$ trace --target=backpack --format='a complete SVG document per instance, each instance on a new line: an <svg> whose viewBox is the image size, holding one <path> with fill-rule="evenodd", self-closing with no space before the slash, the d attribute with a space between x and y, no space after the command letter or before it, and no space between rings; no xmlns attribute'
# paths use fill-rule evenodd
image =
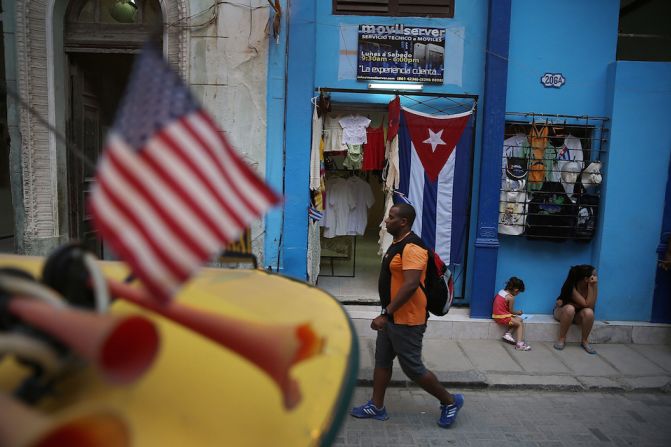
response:
<svg viewBox="0 0 671 447"><path fill-rule="evenodd" d="M448 313L453 301L454 295L454 285L452 275L450 271L441 259L438 254L429 248L424 247L428 250L429 257L424 286L420 282L420 287L424 293L427 299L427 310L432 314L438 316L442 316Z"/></svg>
<svg viewBox="0 0 671 447"><path fill-rule="evenodd" d="M424 284L419 284L427 299L427 311L436 316L442 316L448 313L453 301L454 295L454 287L452 275L450 271L437 253L426 245L420 237L413 233L406 239L406 243L413 243L428 251L428 258L426 274ZM401 248L399 254L402 257L403 248Z"/></svg>

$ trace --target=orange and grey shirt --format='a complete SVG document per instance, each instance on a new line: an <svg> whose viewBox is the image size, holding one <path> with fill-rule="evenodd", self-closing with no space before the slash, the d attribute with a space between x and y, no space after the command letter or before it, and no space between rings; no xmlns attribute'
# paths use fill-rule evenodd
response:
<svg viewBox="0 0 671 447"><path fill-rule="evenodd" d="M423 285L425 280L428 257L428 251L417 243L418 236L412 233L402 240L390 246L383 259L380 276L379 286L381 302L384 307L393 301L404 281L404 270L422 270L420 280ZM393 323L412 326L425 324L427 319L427 300L422 288L418 287L408 301L393 313Z"/></svg>

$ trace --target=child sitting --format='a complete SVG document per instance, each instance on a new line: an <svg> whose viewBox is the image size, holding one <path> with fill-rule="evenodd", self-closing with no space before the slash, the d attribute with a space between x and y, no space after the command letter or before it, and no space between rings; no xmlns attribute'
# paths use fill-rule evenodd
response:
<svg viewBox="0 0 671 447"><path fill-rule="evenodd" d="M525 288L523 281L516 277L511 277L506 283L505 287L497 293L494 299L492 317L497 323L507 327L506 333L502 337L504 341L515 345L515 349L524 351L528 351L532 348L524 342L524 331L523 320L518 316L522 314L522 310L514 311L514 299L520 292L524 292ZM516 331L517 339L516 343L511 333L512 329Z"/></svg>

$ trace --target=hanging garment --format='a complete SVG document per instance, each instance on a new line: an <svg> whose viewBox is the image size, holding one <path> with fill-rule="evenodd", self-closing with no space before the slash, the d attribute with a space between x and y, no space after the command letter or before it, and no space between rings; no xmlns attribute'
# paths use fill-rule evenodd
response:
<svg viewBox="0 0 671 447"><path fill-rule="evenodd" d="M590 163L584 170L581 174L580 177L582 185L586 193L592 194L596 194L602 181L601 168L601 161L596 161Z"/></svg>
<svg viewBox="0 0 671 447"><path fill-rule="evenodd" d="M350 194L350 190L346 180L342 178L337 177L326 180L326 209L324 215L324 237L331 238L347 234L350 209L354 206L354 202Z"/></svg>
<svg viewBox="0 0 671 447"><path fill-rule="evenodd" d="M375 203L375 199L369 183L355 176L347 180L350 193L354 203L354 207L350 209L348 225L348 235L363 235L367 226L368 216L368 209Z"/></svg>
<svg viewBox="0 0 671 447"><path fill-rule="evenodd" d="M319 222L315 221L309 221L308 234L307 265L308 280L310 284L316 284L320 271L321 244L320 241L320 231Z"/></svg>
<svg viewBox="0 0 671 447"><path fill-rule="evenodd" d="M513 179L506 177L500 196L498 227L499 234L514 235L520 235L524 233L526 220L527 210L528 196L526 192L526 181L522 179L521 180Z"/></svg>
<svg viewBox="0 0 671 447"><path fill-rule="evenodd" d="M547 144L548 144L548 134L549 130L547 126L543 125L539 130L534 122L530 130L529 141L531 148L529 167L529 175L528 179L529 183L529 188L533 190L541 188L545 177L545 165L543 160Z"/></svg>
<svg viewBox="0 0 671 447"><path fill-rule="evenodd" d="M319 211L324 211L325 207L326 193L325 180L326 172L325 167L324 146L324 142L322 138L320 145L320 187L318 191L316 191L320 196L320 200L314 200L314 202L317 207Z"/></svg>
<svg viewBox="0 0 671 447"><path fill-rule="evenodd" d="M523 157L512 157L507 159L507 166L504 172L504 178L502 179L501 190L504 191L519 191L526 190L527 179L528 173L526 161L527 159Z"/></svg>
<svg viewBox="0 0 671 447"><path fill-rule="evenodd" d="M397 136L399 128L400 122L400 109L401 109L399 96L397 95L388 105L388 122L387 141L390 142Z"/></svg>
<svg viewBox="0 0 671 447"><path fill-rule="evenodd" d="M576 210L575 206L564 190L561 184L556 182L544 182L541 190L534 192L529 203L526 223L527 225L526 234L528 238L556 240L558 241L573 236L576 219Z"/></svg>
<svg viewBox="0 0 671 447"><path fill-rule="evenodd" d="M389 211L394 204L393 193L390 189L386 194L385 199L384 211L382 220L378 227L380 227L378 243L378 255L383 256L386 252L393 241L393 236L386 231L386 227L385 220L389 213Z"/></svg>
<svg viewBox="0 0 671 447"><path fill-rule="evenodd" d="M559 182L561 181L561 175L557 160L557 156L558 152L556 148L548 141L544 154L543 158L543 162L545 167L545 172L544 181Z"/></svg>
<svg viewBox="0 0 671 447"><path fill-rule="evenodd" d="M368 118L360 115L351 115L340 119L339 123L343 130L342 141L344 144L359 145L366 143L366 129L372 121Z"/></svg>
<svg viewBox="0 0 671 447"><path fill-rule="evenodd" d="M506 176L506 170L511 162L512 160L512 164L520 166L526 172L527 168L527 164L526 160L528 156L528 141L527 136L521 133L519 133L504 140L503 144L502 159L502 182Z"/></svg>
<svg viewBox="0 0 671 447"><path fill-rule="evenodd" d="M600 199L598 195L590 194L580 194L578 199L577 218L577 222L575 230L575 235L576 239L591 240L595 231L599 207Z"/></svg>
<svg viewBox="0 0 671 447"><path fill-rule="evenodd" d="M363 151L362 153L363 145L353 145L347 144L347 154L343 162L343 167L347 169L354 170L360 170L362 166L363 160Z"/></svg>
<svg viewBox="0 0 671 447"><path fill-rule="evenodd" d="M384 169L385 153L385 148L384 131L382 126L375 128L368 128L367 133L367 142L364 146L363 151L363 163L362 167L363 171L380 170Z"/></svg>
<svg viewBox="0 0 671 447"><path fill-rule="evenodd" d="M397 95L388 105L388 123L386 141L385 159L387 160L383 174L383 190L388 191L398 189L399 185L398 133L400 121L400 99Z"/></svg>
<svg viewBox="0 0 671 447"><path fill-rule="evenodd" d="M460 263L463 252L463 242L466 229L468 190L467 186L471 180L469 175L470 155L470 147L461 147L457 151L457 145L472 114L472 110L461 114L432 116L427 114L414 112L402 107L398 139L399 143L399 168L400 178L398 191L404 195L414 207L417 215L412 230L448 264Z"/></svg>
<svg viewBox="0 0 671 447"><path fill-rule="evenodd" d="M383 188L386 190L393 190L398 189L400 180L399 169L399 148L398 135L391 141L386 143L386 152L385 156L387 161L383 175Z"/></svg>
<svg viewBox="0 0 671 447"><path fill-rule="evenodd" d="M310 190L318 190L321 184L322 142L323 126L323 122L322 118L318 116L316 105L313 111L311 148L310 161Z"/></svg>
<svg viewBox="0 0 671 447"><path fill-rule="evenodd" d="M562 161L562 168L560 178L561 183L565 191L574 203L576 202L576 197L573 196L574 192L575 186L581 171L580 162L576 161Z"/></svg>
<svg viewBox="0 0 671 447"><path fill-rule="evenodd" d="M583 152L582 145L580 139L572 135L568 135L565 139L563 144L559 150L557 156L557 158L561 171L563 162L574 161L579 162L582 170L583 164Z"/></svg>
<svg viewBox="0 0 671 447"><path fill-rule="evenodd" d="M501 191L500 196L498 227L499 234L514 235L519 235L524 234L526 222L528 197L526 191Z"/></svg>
<svg viewBox="0 0 671 447"><path fill-rule="evenodd" d="M325 145L324 148L325 152L343 151L347 150L346 144L345 146L342 141L343 131L341 126L339 123L339 118L331 115L328 115L324 121L323 126L323 136Z"/></svg>

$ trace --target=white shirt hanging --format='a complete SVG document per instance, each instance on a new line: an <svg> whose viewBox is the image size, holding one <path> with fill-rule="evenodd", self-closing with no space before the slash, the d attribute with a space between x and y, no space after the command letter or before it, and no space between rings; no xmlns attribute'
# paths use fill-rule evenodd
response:
<svg viewBox="0 0 671 447"><path fill-rule="evenodd" d="M338 120L343 130L342 142L345 144L360 145L367 142L367 138L366 129L372 121L366 117L359 115L351 115Z"/></svg>
<svg viewBox="0 0 671 447"><path fill-rule="evenodd" d="M324 223L324 230L323 237L330 238L348 234L348 227L350 210L355 206L347 181L341 178L336 177L328 180L326 184L326 201Z"/></svg>
<svg viewBox="0 0 671 447"><path fill-rule="evenodd" d="M347 181L354 204L354 208L351 208L348 223L348 234L353 235L363 235L367 226L368 210L374 204L375 200L371 187L368 183L357 177L350 177Z"/></svg>

